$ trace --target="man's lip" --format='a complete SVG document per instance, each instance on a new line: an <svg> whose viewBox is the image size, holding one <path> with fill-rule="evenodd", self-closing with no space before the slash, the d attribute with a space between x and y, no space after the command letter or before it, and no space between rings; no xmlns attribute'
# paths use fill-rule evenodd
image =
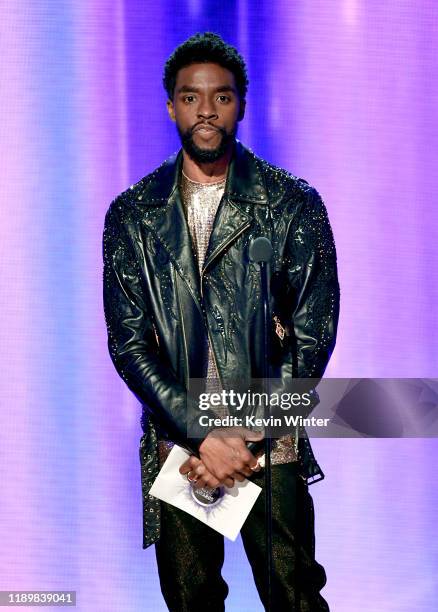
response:
<svg viewBox="0 0 438 612"><path fill-rule="evenodd" d="M219 130L215 127L207 124L202 124L200 125L199 125L194 128L194 132L201 130L201 129L207 131L217 131Z"/></svg>

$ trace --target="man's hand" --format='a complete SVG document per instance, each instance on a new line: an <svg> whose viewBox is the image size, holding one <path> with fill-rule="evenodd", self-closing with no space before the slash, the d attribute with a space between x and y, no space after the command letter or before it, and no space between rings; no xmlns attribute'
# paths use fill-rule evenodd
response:
<svg viewBox="0 0 438 612"><path fill-rule="evenodd" d="M256 459L247 448L245 441L258 441L263 439L263 434L259 434L243 428L219 428L209 433L199 448L201 460L192 454L179 468L180 474L187 474L194 487L199 488L207 487L215 488L223 484L230 488L234 486L235 480L241 481L262 469Z"/></svg>
<svg viewBox="0 0 438 612"><path fill-rule="evenodd" d="M213 489L225 483L222 483L207 470L201 460L194 455L192 455L180 466L179 471L182 474L186 474L188 478L192 483L194 488L201 488L208 487ZM231 486L228 483L227 486Z"/></svg>
<svg viewBox="0 0 438 612"><path fill-rule="evenodd" d="M208 434L198 449L203 467L211 480L211 476L221 484L232 487L235 480L242 481L257 471L261 469L256 459L246 446L246 441L258 441L263 439L263 434L239 427L233 428L218 428Z"/></svg>

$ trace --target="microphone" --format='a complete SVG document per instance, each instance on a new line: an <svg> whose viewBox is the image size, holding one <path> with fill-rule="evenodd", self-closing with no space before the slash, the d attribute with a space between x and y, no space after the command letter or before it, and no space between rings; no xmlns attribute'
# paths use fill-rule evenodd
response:
<svg viewBox="0 0 438 612"><path fill-rule="evenodd" d="M256 263L266 263L270 261L273 253L273 249L271 243L269 239L265 237L257 237L251 242L249 249L249 255L251 260Z"/></svg>
<svg viewBox="0 0 438 612"><path fill-rule="evenodd" d="M265 237L256 237L251 243L249 249L249 254L250 258L254 263L258 263L264 266L271 260L273 253L272 245L269 239ZM264 440L259 441L254 441L247 443L248 450L253 454L264 448L265 444Z"/></svg>
<svg viewBox="0 0 438 612"><path fill-rule="evenodd" d="M250 244L249 254L252 261L259 264L260 270L261 292L261 300L263 312L262 341L261 345L263 361L262 373L263 381L263 386L269 398L270 394L269 366L270 362L270 346L269 333L271 321L271 316L269 304L269 289L268 266L273 254L272 243L265 237L258 237ZM272 487L271 456L272 442L268 430L264 439L265 459L265 515L266 569L266 580L267 602L266 611L271 612L272 608L273 578L272 524ZM265 416L269 416L270 410L269 406L265 406L264 411Z"/></svg>

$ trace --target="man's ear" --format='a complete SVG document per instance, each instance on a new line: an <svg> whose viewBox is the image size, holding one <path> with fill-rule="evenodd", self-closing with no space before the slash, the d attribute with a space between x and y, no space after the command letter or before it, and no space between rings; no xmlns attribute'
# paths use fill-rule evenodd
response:
<svg viewBox="0 0 438 612"><path fill-rule="evenodd" d="M246 105L246 100L241 100L240 102L238 118L237 117L237 121L241 121L244 117Z"/></svg>
<svg viewBox="0 0 438 612"><path fill-rule="evenodd" d="M171 120L175 122L176 120L173 103L169 98L166 103L167 109Z"/></svg>

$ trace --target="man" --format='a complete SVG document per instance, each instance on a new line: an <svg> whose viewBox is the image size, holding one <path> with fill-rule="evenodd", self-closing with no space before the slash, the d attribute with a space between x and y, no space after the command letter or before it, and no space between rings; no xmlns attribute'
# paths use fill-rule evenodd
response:
<svg viewBox="0 0 438 612"><path fill-rule="evenodd" d="M189 419L187 393L190 378L217 379L220 388L228 388L236 374L243 382L262 377L260 283L257 266L249 260L249 247L254 237L265 236L272 242L274 253L270 269L271 306L275 318L271 375L286 383L294 378L321 378L335 345L339 308L339 292L334 241L325 207L317 191L305 181L258 158L236 139L237 125L244 117L248 81L244 61L237 51L212 32L193 36L175 50L165 65L164 78L169 116L176 124L183 149L113 201L104 220L104 302L110 354L116 369L143 406L140 452L144 509L144 548L155 542L162 593L170 610L223 610L228 588L221 575L224 551L223 537L186 513L149 495L150 487L174 442L192 453L179 470L197 487L231 486L247 477L264 487L263 452L251 454L246 443L260 438L246 429L231 432L222 428L210 431L201 439L188 438ZM273 510L274 610L329 610L319 592L326 580L324 569L315 561L313 503L308 491L308 480L322 475L304 431L299 438L286 435L274 442L272 453ZM262 602L266 605L264 494L263 490L240 532Z"/></svg>

